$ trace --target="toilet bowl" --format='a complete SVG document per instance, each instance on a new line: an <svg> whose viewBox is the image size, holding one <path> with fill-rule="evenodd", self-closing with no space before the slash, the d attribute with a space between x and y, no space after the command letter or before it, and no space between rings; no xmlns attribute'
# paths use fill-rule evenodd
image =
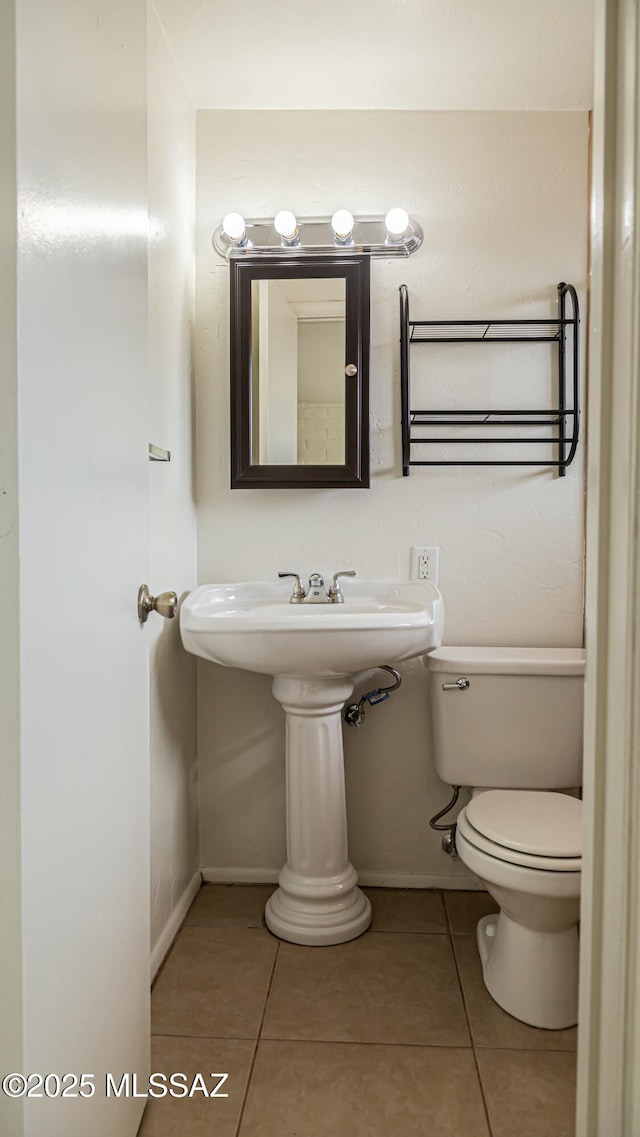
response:
<svg viewBox="0 0 640 1137"><path fill-rule="evenodd" d="M454 846L462 862L482 881L500 907L499 914L484 917L478 925L477 937L485 984L496 1003L516 1018L535 1027L561 1030L577 1023L579 954L578 931L581 876L581 801L572 794L581 782L584 655L583 649L497 648L439 648L427 658L430 680L435 767L444 782L470 788L473 796L457 817Z"/></svg>
<svg viewBox="0 0 640 1137"><path fill-rule="evenodd" d="M577 1023L579 951L578 930L581 872L580 841L581 801L567 795L537 791L491 790L477 796L458 814L456 845L461 861L482 880L500 907L500 914L484 917L478 924L477 937L485 984L495 1001L511 1015L530 1025L548 1029L563 1029Z"/></svg>

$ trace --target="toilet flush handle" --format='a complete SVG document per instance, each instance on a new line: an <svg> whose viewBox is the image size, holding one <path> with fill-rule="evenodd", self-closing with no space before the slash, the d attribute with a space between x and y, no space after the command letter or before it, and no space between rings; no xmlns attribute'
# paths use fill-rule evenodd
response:
<svg viewBox="0 0 640 1137"><path fill-rule="evenodd" d="M470 680L465 677L461 677L452 683L446 683L441 686L444 691L451 690L459 690L464 691L470 687Z"/></svg>

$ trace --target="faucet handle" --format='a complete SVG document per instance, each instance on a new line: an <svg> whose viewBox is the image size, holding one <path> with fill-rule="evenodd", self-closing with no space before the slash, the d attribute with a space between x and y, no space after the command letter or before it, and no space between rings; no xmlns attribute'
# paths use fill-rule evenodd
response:
<svg viewBox="0 0 640 1137"><path fill-rule="evenodd" d="M356 573L355 570L344 570L334 574L331 583L328 593L329 600L333 603L344 603L344 596L338 581L339 578L344 576L355 577Z"/></svg>
<svg viewBox="0 0 640 1137"><path fill-rule="evenodd" d="M293 588L293 592L290 599L290 603L301 603L305 598L306 594L300 578L299 574L286 572L278 572L278 578L285 578L290 577L295 578L295 583Z"/></svg>

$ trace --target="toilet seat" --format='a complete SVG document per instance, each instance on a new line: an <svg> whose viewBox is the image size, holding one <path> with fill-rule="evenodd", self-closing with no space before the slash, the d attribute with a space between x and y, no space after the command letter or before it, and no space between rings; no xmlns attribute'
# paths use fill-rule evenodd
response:
<svg viewBox="0 0 640 1137"><path fill-rule="evenodd" d="M472 799L459 815L457 821L459 831L470 844L486 854L511 864L545 871L570 873L581 872L581 816L582 804L580 800L564 794L541 791L490 790Z"/></svg>

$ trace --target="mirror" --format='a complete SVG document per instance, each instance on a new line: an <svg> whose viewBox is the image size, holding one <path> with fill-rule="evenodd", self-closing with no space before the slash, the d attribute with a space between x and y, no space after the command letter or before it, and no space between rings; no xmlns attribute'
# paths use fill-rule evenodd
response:
<svg viewBox="0 0 640 1137"><path fill-rule="evenodd" d="M261 486L267 488L348 486L365 488L369 485L368 418L369 265L368 257L306 257L289 255L281 258L245 258L231 261L232 488Z"/></svg>
<svg viewBox="0 0 640 1137"><path fill-rule="evenodd" d="M252 337L252 464L299 464L345 465L345 282L343 278L308 279L295 277L287 280L254 279L251 291Z"/></svg>

